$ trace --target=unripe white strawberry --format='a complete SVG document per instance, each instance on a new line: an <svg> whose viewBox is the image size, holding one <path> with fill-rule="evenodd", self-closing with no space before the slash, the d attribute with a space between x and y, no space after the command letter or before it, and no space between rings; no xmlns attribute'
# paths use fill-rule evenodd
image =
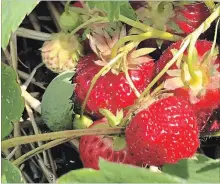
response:
<svg viewBox="0 0 220 184"><path fill-rule="evenodd" d="M56 73L60 73L69 70L74 70L82 53L83 48L75 35L73 35L62 33L57 33L53 35L51 40L44 43L41 49L41 53L43 62L44 62L47 67L47 68Z"/></svg>

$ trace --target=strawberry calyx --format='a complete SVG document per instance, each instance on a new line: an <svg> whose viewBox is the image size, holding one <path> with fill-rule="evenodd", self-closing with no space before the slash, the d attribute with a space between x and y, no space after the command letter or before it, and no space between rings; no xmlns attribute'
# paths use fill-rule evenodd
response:
<svg viewBox="0 0 220 184"><path fill-rule="evenodd" d="M217 70L218 67L214 62L216 58L216 53L209 59L212 61L210 65L205 64L202 60L206 58L202 57L195 57L198 58L193 60L197 61L197 62L193 69L196 76L197 77L193 79L191 75L189 70L189 66L187 60L188 59L186 56L182 56L181 61L183 62L180 64L176 64L177 68L177 69L168 70L166 73L171 77L165 81L164 87L168 90L174 90L180 88L184 88L189 89L190 93L190 98L192 103L196 103L199 99L199 96L203 95L208 89L217 89L219 88L219 84L220 77L219 79L220 74ZM172 54L173 53L177 51L172 50Z"/></svg>
<svg viewBox="0 0 220 184"><path fill-rule="evenodd" d="M112 140L113 145L111 146L113 146L113 150L115 151L119 151L125 149L127 145L125 139L124 135L123 135L119 134L121 135L116 135L112 136L108 135L102 137L107 137L107 138ZM96 122L92 125L91 124L90 128L108 128L112 126L112 119L108 117L110 116L108 115L106 116L109 118L102 118L100 122L97 125ZM109 110L103 109L101 109L102 112L106 112ZM107 114L105 113L104 113L105 115Z"/></svg>
<svg viewBox="0 0 220 184"><path fill-rule="evenodd" d="M115 127L119 125L123 117L123 110L117 111L116 116L110 111L107 109L101 109L103 108L99 109L99 112L108 120L108 124L112 127Z"/></svg>
<svg viewBox="0 0 220 184"><path fill-rule="evenodd" d="M73 125L75 129L82 129L87 128L93 124L93 122L91 118L85 115L81 116L77 114L76 114L74 118Z"/></svg>

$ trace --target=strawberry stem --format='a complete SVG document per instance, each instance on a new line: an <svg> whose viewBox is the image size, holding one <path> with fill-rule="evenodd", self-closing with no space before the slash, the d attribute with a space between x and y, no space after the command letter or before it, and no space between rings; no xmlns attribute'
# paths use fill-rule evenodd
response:
<svg viewBox="0 0 220 184"><path fill-rule="evenodd" d="M151 31L137 35L127 36L122 38L116 43L112 49L111 58L114 58L117 54L118 49L127 42L130 41L140 42L147 39L152 38L156 38L165 40L174 41L180 40L182 37L171 34L167 32L157 30L153 30Z"/></svg>
<svg viewBox="0 0 220 184"><path fill-rule="evenodd" d="M70 34L73 35L79 31L81 29L86 27L90 24L99 22L100 23L105 23L109 22L107 17L95 17L93 18L92 18L82 24L73 30Z"/></svg>
<svg viewBox="0 0 220 184"><path fill-rule="evenodd" d="M85 135L99 135L118 134L123 133L124 129L119 127L114 127L116 128L94 128L90 129L74 130L70 130L62 131L47 133L42 134L25 136L17 137L5 140L1 142L2 144L2 150L3 150L17 146L30 143L44 141L48 141L57 139L72 138L79 137Z"/></svg>
<svg viewBox="0 0 220 184"><path fill-rule="evenodd" d="M213 0L208 0L204 1L204 2L209 9L211 11L209 12L213 12L214 7L215 9L215 4Z"/></svg>
<svg viewBox="0 0 220 184"><path fill-rule="evenodd" d="M123 53L121 53L114 58L106 65L95 75L91 82L90 87L86 95L84 102L83 102L80 115L82 116L84 113L85 107L87 103L89 96L95 84L98 79L105 71L106 70L108 69L118 61L118 59L120 59L123 55Z"/></svg>
<svg viewBox="0 0 220 184"><path fill-rule="evenodd" d="M140 97L140 93L139 92L136 88L131 79L128 72L127 61L126 63L127 60L126 59L127 55L125 55L123 60L124 70L125 75L126 79L129 84L129 85L135 94L138 99Z"/></svg>
<svg viewBox="0 0 220 184"><path fill-rule="evenodd" d="M142 23L138 21L135 21L126 17L122 15L119 15L119 19L121 22L125 22L124 23L136 28L137 28L145 32L150 31L151 31L154 29L149 26Z"/></svg>
<svg viewBox="0 0 220 184"><path fill-rule="evenodd" d="M90 14L92 13L87 10L83 8L75 7L71 6L67 8L69 9L67 10L69 10L76 13L85 15L89 16L93 16Z"/></svg>
<svg viewBox="0 0 220 184"><path fill-rule="evenodd" d="M207 133L200 133L200 137L220 137L220 131L216 131L218 132L209 133L211 132Z"/></svg>
<svg viewBox="0 0 220 184"><path fill-rule="evenodd" d="M72 139L73 138L65 138L63 139L58 139L42 145L26 153L17 159L12 163L17 166L18 166L24 162L25 161L31 158L37 154L38 154L51 148L66 142Z"/></svg>
<svg viewBox="0 0 220 184"><path fill-rule="evenodd" d="M142 93L140 97L141 98L142 98L149 93L150 90L157 82L165 73L176 61L178 58L179 57L182 55L188 46L190 42L190 36L188 36L188 37L184 42L181 48L180 49L174 56L165 66L161 71L151 82L147 87Z"/></svg>
<svg viewBox="0 0 220 184"><path fill-rule="evenodd" d="M69 8L69 3L70 5L71 1L67 1L64 8L65 12L68 12Z"/></svg>
<svg viewBox="0 0 220 184"><path fill-rule="evenodd" d="M193 55L195 47L196 42L200 35L204 32L210 27L212 22L217 18L220 16L220 7L219 7L214 10L214 12L198 27L193 33L189 34L192 35L188 51L188 58L187 62L189 70L190 76L191 74L192 82L196 82L198 79L199 78L195 72L193 64L193 59L194 61ZM196 62L198 62L197 60Z"/></svg>

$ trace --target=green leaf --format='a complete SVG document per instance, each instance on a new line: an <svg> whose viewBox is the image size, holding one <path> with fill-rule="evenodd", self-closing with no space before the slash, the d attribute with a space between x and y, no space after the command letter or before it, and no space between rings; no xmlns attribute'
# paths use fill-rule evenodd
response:
<svg viewBox="0 0 220 184"><path fill-rule="evenodd" d="M88 6L91 8L95 8L106 13L110 21L117 21L119 18L120 13L121 15L125 16L134 20L136 19L136 15L135 12L128 1L87 1Z"/></svg>
<svg viewBox="0 0 220 184"><path fill-rule="evenodd" d="M19 26L27 14L29 14L34 8L37 4L38 4L39 0L2 0L2 15L1 19L2 31L2 36L1 34L2 40L2 47L3 49L7 47L11 33L16 31L16 30Z"/></svg>
<svg viewBox="0 0 220 184"><path fill-rule="evenodd" d="M61 130L72 129L73 125L72 123L73 121L73 116L72 118L73 113L72 108L73 106L71 98L72 95L74 90L74 86L71 82L72 76L73 78L74 73L73 71L69 71L60 74L50 83L45 92L42 99L42 104L41 108L42 112L42 117L45 122L49 128L53 131L57 131Z"/></svg>
<svg viewBox="0 0 220 184"><path fill-rule="evenodd" d="M163 172L179 177L186 179L189 182L194 183L198 183L203 182L212 183L219 182L220 160L214 160L207 157L206 156L197 154L197 156L196 154L197 159L185 159L180 161L176 164L165 165L163 168Z"/></svg>
<svg viewBox="0 0 220 184"><path fill-rule="evenodd" d="M120 9L120 14L133 20L136 20L137 18L137 16L134 10L131 6L130 3L129 3L125 1L121 1L125 3L124 4L123 3Z"/></svg>
<svg viewBox="0 0 220 184"><path fill-rule="evenodd" d="M2 93L1 97L2 105L2 110L1 123L2 121L1 127L2 129L1 134L2 132L1 137L2 139L9 135L12 130L13 130L13 126L12 122L14 122L19 121L22 115L22 113L24 109L24 100L22 96L21 95L21 89L16 79L17 79L16 74L12 67L10 67L2 63L1 65L2 79Z"/></svg>
<svg viewBox="0 0 220 184"><path fill-rule="evenodd" d="M140 168L128 165L122 164L113 163L100 159L100 169L101 170L97 171L90 169L82 169L70 172L58 179L58 183L77 183L75 182L82 183L93 183L97 182L102 183L154 183L152 182L161 183L175 183L182 182L183 180L179 178L168 175L169 174L159 173L153 172L149 170L144 168Z"/></svg>
<svg viewBox="0 0 220 184"><path fill-rule="evenodd" d="M20 170L16 167L9 161L4 159L1 159L2 165L1 182L5 184L6 183L24 183Z"/></svg>
<svg viewBox="0 0 220 184"><path fill-rule="evenodd" d="M81 169L79 170L75 170L68 173L60 177L57 182L58 184L72 183L101 183L99 182L105 183L109 183L109 179L104 176L101 172L91 169Z"/></svg>

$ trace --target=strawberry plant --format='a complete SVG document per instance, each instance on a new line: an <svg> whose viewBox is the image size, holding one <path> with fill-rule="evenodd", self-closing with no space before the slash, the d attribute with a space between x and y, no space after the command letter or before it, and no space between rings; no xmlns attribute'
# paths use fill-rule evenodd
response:
<svg viewBox="0 0 220 184"><path fill-rule="evenodd" d="M1 97L2 107L1 121L2 155L2 183L83 183L87 182L118 183L148 183L216 182L220 182L220 143L220 67L219 40L220 3L211 0L195 2L156 1L44 1L32 0L28 1L2 0L2 62L1 66L2 78L2 93Z"/></svg>

